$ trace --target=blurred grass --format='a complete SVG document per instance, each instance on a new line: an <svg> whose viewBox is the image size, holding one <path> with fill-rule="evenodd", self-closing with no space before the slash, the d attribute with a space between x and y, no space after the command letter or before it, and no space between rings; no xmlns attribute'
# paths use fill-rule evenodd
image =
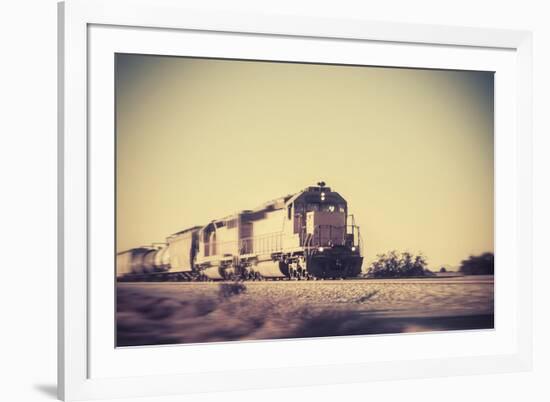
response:
<svg viewBox="0 0 550 402"><path fill-rule="evenodd" d="M355 281L354 283L338 282L267 283L257 282L246 284L240 282L216 284L211 283L181 284L148 283L140 284L119 284L117 288L117 346L214 342L240 340L294 338L347 335L394 333L420 331L493 328L493 284L477 285L466 285L370 284L366 281Z"/></svg>

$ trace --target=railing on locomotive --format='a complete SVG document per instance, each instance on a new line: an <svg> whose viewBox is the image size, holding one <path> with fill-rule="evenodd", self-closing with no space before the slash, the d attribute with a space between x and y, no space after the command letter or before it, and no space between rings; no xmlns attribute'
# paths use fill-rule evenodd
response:
<svg viewBox="0 0 550 402"><path fill-rule="evenodd" d="M283 244L284 232L276 232L262 235L245 238L239 240L239 252L241 255L246 254L259 254L279 252L283 250Z"/></svg>
<svg viewBox="0 0 550 402"><path fill-rule="evenodd" d="M258 254L280 252L283 246L283 232L276 232L262 235L249 237L230 241L205 243L205 252L207 257L213 257L219 255L220 250L234 249L239 255L248 254ZM212 249L216 251L216 253L211 253Z"/></svg>
<svg viewBox="0 0 550 402"><path fill-rule="evenodd" d="M359 226L355 225L336 226L330 225L319 225L314 228L313 234L307 234L304 227L302 234L302 240L301 244L303 244L305 248L312 248L336 246L356 247L360 248Z"/></svg>
<svg viewBox="0 0 550 402"><path fill-rule="evenodd" d="M359 233L359 227L356 225L334 226L328 225L319 225L314 230L314 234L307 235L304 227L300 244L307 249L316 249L323 246L339 246L356 247L361 251L361 241ZM283 251L284 242L284 238L293 236L285 236L284 232L277 232L256 236L250 237L232 241L209 243L205 244L205 250L221 250L226 249L225 245L232 245L239 246L237 250L240 255L253 254L259 254L279 252ZM207 253L208 256L212 257L218 255Z"/></svg>

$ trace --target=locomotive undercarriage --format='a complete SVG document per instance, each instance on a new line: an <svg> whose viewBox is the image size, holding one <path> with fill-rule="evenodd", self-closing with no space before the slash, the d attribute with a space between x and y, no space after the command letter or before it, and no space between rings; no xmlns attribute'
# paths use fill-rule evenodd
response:
<svg viewBox="0 0 550 402"><path fill-rule="evenodd" d="M321 252L317 250L309 252L277 253L265 256L248 256L237 258L228 257L220 261L215 261L196 266L193 271L179 272L162 272L127 276L120 280L127 281L179 281L183 282L202 281L228 281L241 280L245 281L264 280L304 280L341 279L357 277L361 273L362 257L358 254L345 249L335 248L333 249L326 249Z"/></svg>

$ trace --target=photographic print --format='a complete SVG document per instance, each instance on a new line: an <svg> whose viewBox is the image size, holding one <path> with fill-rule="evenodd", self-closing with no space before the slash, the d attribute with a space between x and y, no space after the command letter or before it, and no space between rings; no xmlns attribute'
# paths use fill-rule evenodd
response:
<svg viewBox="0 0 550 402"><path fill-rule="evenodd" d="M116 192L116 347L484 329L494 329L494 72L163 56L118 53L115 58Z"/></svg>

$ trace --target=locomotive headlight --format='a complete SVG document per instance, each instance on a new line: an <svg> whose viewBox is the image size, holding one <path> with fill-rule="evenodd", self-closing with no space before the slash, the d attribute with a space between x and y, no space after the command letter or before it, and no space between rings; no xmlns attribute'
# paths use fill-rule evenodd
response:
<svg viewBox="0 0 550 402"><path fill-rule="evenodd" d="M319 247L318 250L319 252L323 252L324 250L324 248L323 247Z"/></svg>
<svg viewBox="0 0 550 402"><path fill-rule="evenodd" d="M356 251L356 247L354 246L352 247L351 248L352 253L353 252Z"/></svg>
<svg viewBox="0 0 550 402"><path fill-rule="evenodd" d="M323 191L321 194L321 201L325 201L325 194Z"/></svg>

